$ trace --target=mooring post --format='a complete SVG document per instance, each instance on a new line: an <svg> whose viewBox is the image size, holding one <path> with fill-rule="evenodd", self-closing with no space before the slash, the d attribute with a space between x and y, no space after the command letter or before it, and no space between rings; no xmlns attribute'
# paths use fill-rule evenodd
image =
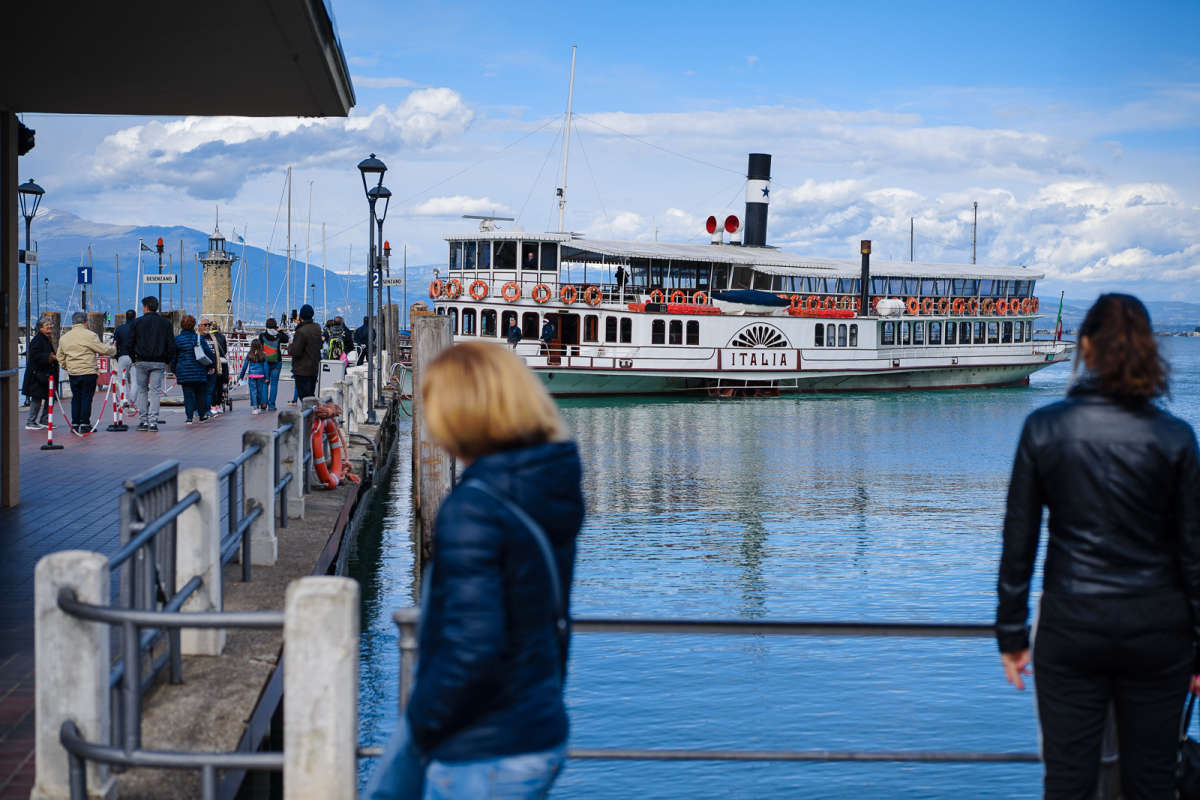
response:
<svg viewBox="0 0 1200 800"><path fill-rule="evenodd" d="M287 513L290 519L303 518L305 509L305 483L307 479L307 470L304 462L306 438L310 435L309 428L305 423L301 410L289 409L278 412L278 422L281 427L288 422L292 427L280 437L279 446L284 449L281 461L283 471L292 473L292 479L285 489L288 497Z"/></svg>
<svg viewBox="0 0 1200 800"><path fill-rule="evenodd" d="M330 800L353 800L357 797L358 691L359 663L359 586L352 578L320 576L303 578L292 582L286 591L284 641L284 799L319 798Z"/></svg>
<svg viewBox="0 0 1200 800"><path fill-rule="evenodd" d="M414 500L419 517L421 536L421 563L425 563L432 553L434 521L442 501L453 487L453 465L451 455L429 440L425 429L424 410L419 400L419 385L425 367L444 350L452 346L451 323L446 315L432 315L413 318L413 469L415 493Z"/></svg>
<svg viewBox="0 0 1200 800"><path fill-rule="evenodd" d="M274 432L269 430L248 430L243 433L243 449L257 444L260 448L258 453L248 459L243 466L244 496L245 507L242 513L247 514L253 507L262 507L262 512L252 523L244 535L250 538L251 565L271 566L275 564L278 556L278 542L276 534L276 501L275 488L276 482L274 449L275 443ZM290 515L292 502L289 497L288 510Z"/></svg>
<svg viewBox="0 0 1200 800"><path fill-rule="evenodd" d="M180 514L177 525L176 570L176 593L195 576L201 576L202 584L184 603L182 611L220 611L223 607L223 593L221 555L221 482L214 470L197 468L181 470L178 476L178 495L184 497L194 490L200 492L201 500ZM225 644L226 632L223 628L200 629L186 627L180 631L180 642L183 655L220 655Z"/></svg>
<svg viewBox="0 0 1200 800"><path fill-rule="evenodd" d="M420 608L415 606L398 609L393 612L393 619L399 630L399 663L400 671L399 712L402 718L414 685L420 618Z"/></svg>

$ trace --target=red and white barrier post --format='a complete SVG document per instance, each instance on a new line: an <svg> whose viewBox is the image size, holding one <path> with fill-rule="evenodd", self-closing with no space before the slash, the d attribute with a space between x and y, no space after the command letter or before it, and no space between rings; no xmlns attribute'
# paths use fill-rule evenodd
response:
<svg viewBox="0 0 1200 800"><path fill-rule="evenodd" d="M124 383L120 376L120 370L114 372L110 375L109 394L109 398L112 402L113 412L113 422L105 429L108 431L127 431L128 427L124 422L122 417L124 404ZM114 381L120 388L120 402L118 403L116 399L117 392L113 388Z"/></svg>
<svg viewBox="0 0 1200 800"><path fill-rule="evenodd" d="M54 407L56 391L56 378L52 373L49 377L48 395L47 442L41 446L40 450L56 450L63 449L63 446L54 444L53 439L53 429Z"/></svg>

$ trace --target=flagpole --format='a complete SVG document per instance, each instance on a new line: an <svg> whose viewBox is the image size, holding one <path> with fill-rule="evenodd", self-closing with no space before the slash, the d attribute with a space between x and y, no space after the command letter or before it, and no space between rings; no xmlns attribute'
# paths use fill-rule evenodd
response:
<svg viewBox="0 0 1200 800"><path fill-rule="evenodd" d="M139 246L137 252L137 261L136 278L134 286L135 288L135 297L132 306L136 310L139 306L139 295L141 291L142 277L142 252L144 245L143 239L139 237Z"/></svg>

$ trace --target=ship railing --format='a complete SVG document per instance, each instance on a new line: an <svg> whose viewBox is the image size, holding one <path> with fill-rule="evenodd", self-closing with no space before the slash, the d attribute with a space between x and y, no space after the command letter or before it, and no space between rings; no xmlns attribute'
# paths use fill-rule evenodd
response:
<svg viewBox="0 0 1200 800"><path fill-rule="evenodd" d="M1058 340L1041 340L1035 339L1033 343L1033 353L1040 355L1058 355L1069 351L1073 345L1069 342Z"/></svg>

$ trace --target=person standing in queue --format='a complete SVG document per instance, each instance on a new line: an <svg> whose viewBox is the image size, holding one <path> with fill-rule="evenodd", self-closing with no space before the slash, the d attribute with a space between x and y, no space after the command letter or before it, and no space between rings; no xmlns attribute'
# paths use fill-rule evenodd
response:
<svg viewBox="0 0 1200 800"><path fill-rule="evenodd" d="M202 424L210 417L209 390L212 368L217 356L210 339L196 333L196 317L186 314L181 321L181 332L175 339L176 358L171 368L183 392L185 407L185 425L192 425L194 414ZM197 359L196 346L198 345L205 360Z"/></svg>
<svg viewBox="0 0 1200 800"><path fill-rule="evenodd" d="M131 371L133 362L132 354L130 348L132 337L133 324L136 319L136 312L132 309L125 311L125 323L115 329L113 335L117 353L117 365L121 381L125 388L126 401L130 406L134 406L136 402L136 386L132 379ZM119 398L115 398L115 402L119 402Z"/></svg>
<svg viewBox="0 0 1200 800"><path fill-rule="evenodd" d="M262 343L264 358L268 368L268 381L266 402L268 411L275 411L279 380L283 365L282 359L283 353L283 347L287 345L289 341L287 334L279 329L277 320L273 317L266 319L265 330L259 334L258 340Z"/></svg>
<svg viewBox="0 0 1200 800"><path fill-rule="evenodd" d="M523 362L500 344L473 341L446 349L426 367L419 389L429 436L467 466L460 481L442 503L435 522L433 557L425 577L416 679L409 704L366 790L369 799L431 798L532 800L545 797L564 763L568 723L563 697L569 639L569 604L577 538L584 516L580 456L546 390Z"/></svg>
<svg viewBox="0 0 1200 800"><path fill-rule="evenodd" d="M49 377L58 370L57 357L51 339L53 335L53 321L49 318L42 318L37 325L37 332L29 343L26 359L26 367L21 390L29 402L29 412L25 426L26 430L44 430L48 424L48 411Z"/></svg>
<svg viewBox="0 0 1200 800"><path fill-rule="evenodd" d="M1042 738L1045 798L1090 798L1096 794L1103 728L1110 703L1115 707L1123 791L1126 798L1173 798L1180 718L1186 691L1200 692L1200 530L1200 457L1193 428L1153 403L1168 391L1168 367L1159 354L1146 307L1131 295L1105 294L1090 308L1080 328L1077 361L1086 367L1063 400L1035 411L1026 419L1016 454L1008 494L998 586L996 633L1007 680L1021 690L1030 660L1028 600L1044 506L1049 508L1049 536L1033 662Z"/></svg>
<svg viewBox="0 0 1200 800"><path fill-rule="evenodd" d="M298 399L315 396L317 380L320 367L322 344L322 331L320 326L313 322L314 310L310 305L304 304L299 311L300 323L295 332L289 351L292 361L292 373L295 383Z"/></svg>
<svg viewBox="0 0 1200 800"><path fill-rule="evenodd" d="M142 299L143 315L134 322L130 339L130 351L134 362L133 369L137 395L137 406L139 417L138 431L157 432L163 381L168 364L175 360L175 339L171 322L157 313L159 308L158 298L152 295Z"/></svg>
<svg viewBox="0 0 1200 800"><path fill-rule="evenodd" d="M79 434L92 432L91 420L92 404L98 378L96 356L110 356L116 353L115 346L104 344L87 325L87 313L75 312L72 316L72 328L61 335L56 354L57 362L68 372L72 395L71 400L72 425Z"/></svg>

